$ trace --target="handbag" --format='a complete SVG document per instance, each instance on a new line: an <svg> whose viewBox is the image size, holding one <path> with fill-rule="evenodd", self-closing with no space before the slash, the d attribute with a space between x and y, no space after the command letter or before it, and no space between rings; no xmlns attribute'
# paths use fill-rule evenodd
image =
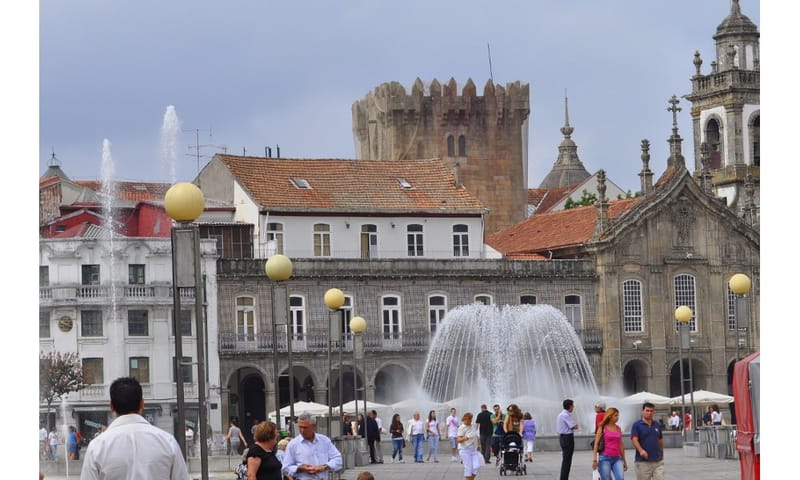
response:
<svg viewBox="0 0 800 480"><path fill-rule="evenodd" d="M598 444L598 453L602 453L604 451L605 445L604 436L603 434L604 428L605 427L601 428L601 433L600 438ZM593 439L590 443L590 447L594 448L594 444L595 442Z"/></svg>

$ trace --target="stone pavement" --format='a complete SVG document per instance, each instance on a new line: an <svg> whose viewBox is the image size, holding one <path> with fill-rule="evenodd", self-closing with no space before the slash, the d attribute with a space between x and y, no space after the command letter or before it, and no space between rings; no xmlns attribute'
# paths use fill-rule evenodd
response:
<svg viewBox="0 0 800 480"><path fill-rule="evenodd" d="M417 480L463 480L463 466L458 462L449 462L449 454L440 455L440 463L415 464L412 457L406 456L403 464L392 464L390 455L384 457L386 463L352 468L341 473L339 480L355 480L360 471L369 470L377 480L406 480L410 478ZM666 480L730 480L740 478L738 460L688 456L679 448L665 449ZM559 451L535 452L534 463L527 463L527 475L523 477L539 480L559 479L561 456ZM591 480L591 451L575 451L570 478L581 480ZM477 479L500 479L499 468L492 464L483 466L478 474ZM231 471L209 471L209 480L232 480L236 477ZM79 479L79 470L71 470L69 477L62 475L47 475L45 480ZM628 479L636 479L632 456L628 451L630 470L625 474ZM200 478L200 471L193 471L191 476L194 480ZM336 480L335 475L330 480Z"/></svg>

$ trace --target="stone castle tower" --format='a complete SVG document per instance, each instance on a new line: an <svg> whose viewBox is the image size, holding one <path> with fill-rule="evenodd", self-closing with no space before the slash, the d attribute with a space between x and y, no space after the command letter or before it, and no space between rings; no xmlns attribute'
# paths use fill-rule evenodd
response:
<svg viewBox="0 0 800 480"><path fill-rule="evenodd" d="M440 158L455 171L456 181L478 197L490 210L485 227L485 233L490 234L525 219L527 198L527 168L528 116L530 111L529 85L518 81L504 86L487 81L482 96L477 96L475 84L469 78L459 96L454 78L443 86L434 78L427 93L422 81L417 78L409 95L401 84L394 82L382 84L352 105L352 114L356 159L389 160L424 158Z"/></svg>
<svg viewBox="0 0 800 480"><path fill-rule="evenodd" d="M715 59L710 63L711 71L707 74L701 74L702 59L699 52L694 53L695 74L691 78L692 92L684 97L691 102L695 153L694 174L709 191L726 199L727 203L754 226L759 225L760 169L760 99L759 32L757 26L746 16L742 14L738 0L732 0L730 13L719 25L714 36L716 52Z"/></svg>

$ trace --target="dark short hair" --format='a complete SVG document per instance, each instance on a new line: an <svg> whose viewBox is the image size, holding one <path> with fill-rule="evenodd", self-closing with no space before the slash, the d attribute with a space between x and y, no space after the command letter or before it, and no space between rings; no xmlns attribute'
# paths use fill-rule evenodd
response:
<svg viewBox="0 0 800 480"><path fill-rule="evenodd" d="M644 402L643 407L642 405L642 410L644 410L646 408L651 408L655 409L655 405L653 403L649 402Z"/></svg>
<svg viewBox="0 0 800 480"><path fill-rule="evenodd" d="M120 377L113 381L109 390L111 403L117 415L123 415L138 412L143 398L142 389L140 383L134 377Z"/></svg>
<svg viewBox="0 0 800 480"><path fill-rule="evenodd" d="M562 404L563 405L563 409L566 410L570 407L574 405L574 401L571 399L565 399Z"/></svg>

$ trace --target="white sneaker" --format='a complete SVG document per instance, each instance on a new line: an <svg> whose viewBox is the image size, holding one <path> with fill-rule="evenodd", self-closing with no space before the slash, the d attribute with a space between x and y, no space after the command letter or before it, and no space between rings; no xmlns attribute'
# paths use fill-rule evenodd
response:
<svg viewBox="0 0 800 480"><path fill-rule="evenodd" d="M399 463L405 463L405 462L402 458L401 460L400 458Z"/></svg>

